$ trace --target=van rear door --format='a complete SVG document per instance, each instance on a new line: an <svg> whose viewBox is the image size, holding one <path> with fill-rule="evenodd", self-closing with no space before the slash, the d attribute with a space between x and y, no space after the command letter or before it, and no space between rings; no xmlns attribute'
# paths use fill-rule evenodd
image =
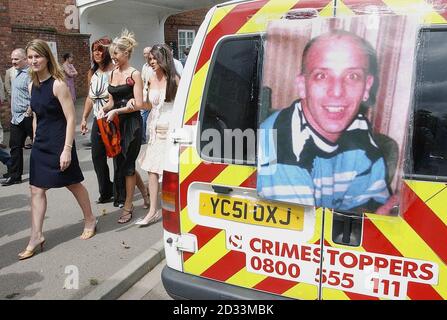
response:
<svg viewBox="0 0 447 320"><path fill-rule="evenodd" d="M319 275L322 227L322 210L258 199L256 192L256 145L260 96L269 94L260 90L264 46L262 36L269 20L282 18L288 11L317 4L321 14L332 14L333 2L275 1L253 1L218 7L214 14L201 50L190 86L183 124L196 133L193 144L181 147L179 168L181 233L196 240L194 252L183 252L183 272L233 285L299 299L317 299L319 295Z"/></svg>
<svg viewBox="0 0 447 320"><path fill-rule="evenodd" d="M412 99L414 103L411 118L413 141L407 146L406 161L408 165L405 169L403 183L400 192L400 214L392 216L384 216L370 213L356 215L340 213L325 208L324 229L324 241L325 262L323 266L325 275L322 279L322 299L412 299L435 300L447 298L447 252L442 244L447 243L447 231L446 184L441 182L446 180L445 159L446 148L441 146L446 137L438 125L445 126L445 112L438 113L436 105L445 100L445 91L440 84L446 77L446 70L438 66L447 59L445 47L447 32L445 28L435 24L446 24L445 1L438 1L435 6L424 6L425 14L424 28L420 31L418 39L419 46L416 53L415 90ZM337 17L376 13L389 14L406 14L421 10L407 2L349 1L337 0ZM382 71L390 72L397 66L391 64L392 59L390 54L386 62L382 61ZM387 98L387 94L381 94L382 103ZM385 148L385 157L389 156L391 151ZM400 178L396 168L394 181ZM374 25L374 15L370 21ZM396 90L390 85L388 90ZM388 167L395 167L388 162ZM411 64L407 64L407 68L411 68ZM406 85L411 85L409 80Z"/></svg>

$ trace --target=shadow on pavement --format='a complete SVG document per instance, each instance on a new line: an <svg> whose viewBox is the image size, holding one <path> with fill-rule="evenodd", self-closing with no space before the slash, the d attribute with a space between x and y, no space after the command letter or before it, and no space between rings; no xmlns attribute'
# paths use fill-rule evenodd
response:
<svg viewBox="0 0 447 320"><path fill-rule="evenodd" d="M30 259L38 259L42 258L44 263L45 259L45 252L66 242L73 240L78 239L82 232L83 228L83 220L80 220L80 222L76 224L68 225L55 229L46 231L44 226L44 236L46 241L43 254L38 254ZM146 208L142 214L141 209L136 208L132 219L129 223L123 224L118 224L117 221L122 209L117 209L98 216L98 224L97 235L111 231L120 232L124 231L130 228L137 228L134 224L138 216L144 216ZM18 262L17 254L26 248L29 238L25 237L5 244L0 247L0 252L3 252L0 261L0 269L1 269ZM30 229L29 216L23 220L24 229ZM21 212L22 217L27 212ZM4 254L5 252L12 253L8 255ZM1 219L5 217L0 217Z"/></svg>
<svg viewBox="0 0 447 320"><path fill-rule="evenodd" d="M0 299L22 299L25 297L31 297L35 296L40 289L36 288L36 289L27 290L26 288L36 283L38 283L44 280L43 276L37 272L26 272L24 273L11 273L3 275L0 275L0 287L7 288L11 288L9 293L4 296L0 297Z"/></svg>
<svg viewBox="0 0 447 320"><path fill-rule="evenodd" d="M0 238L6 235L11 236L21 231L25 230L29 228L30 218L30 199L28 195L22 194L13 195L0 198ZM19 209L25 209L19 212L3 213L10 211L18 210Z"/></svg>
<svg viewBox="0 0 447 320"><path fill-rule="evenodd" d="M0 213L6 211L23 208L25 207L29 207L30 203L30 199L29 195L22 194L18 194L16 195L8 196L4 197L0 197Z"/></svg>
<svg viewBox="0 0 447 320"><path fill-rule="evenodd" d="M24 211L16 212L0 216L0 237L7 236L11 236L17 233L29 228L30 219L30 215L29 210Z"/></svg>

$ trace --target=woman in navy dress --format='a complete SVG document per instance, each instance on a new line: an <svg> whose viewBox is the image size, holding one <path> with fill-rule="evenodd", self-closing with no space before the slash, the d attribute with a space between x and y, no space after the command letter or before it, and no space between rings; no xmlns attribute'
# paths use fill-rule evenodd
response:
<svg viewBox="0 0 447 320"><path fill-rule="evenodd" d="M34 144L31 152L30 167L31 211L32 219L31 236L27 248L18 255L20 260L32 257L38 247L42 248L45 240L43 236L43 222L47 206L46 191L51 188L67 187L73 194L78 202L84 214L85 224L81 239L91 238L95 234L96 220L92 213L88 192L81 183L84 179L78 161L74 142L75 124L75 111L68 87L64 81L63 72L55 60L47 43L36 38L28 44L26 49L28 61L31 68L31 77L32 81L30 85L31 99L31 107L34 114L33 126L34 136Z"/></svg>
<svg viewBox="0 0 447 320"><path fill-rule="evenodd" d="M109 101L99 112L98 117L106 116L108 121L112 121L114 117L119 116L120 126L122 152L114 160L117 168L115 174L121 176L125 176L126 188L126 198L122 213L117 223L128 223L132 218L133 208L133 196L137 182L143 195L147 197L144 185L141 178L135 168L135 163L140 150L142 138L142 121L140 110L144 108L143 103L143 84L140 72L130 66L129 60L134 48L137 44L133 34L125 30L119 38L115 38L109 49L116 68L112 71L109 83Z"/></svg>

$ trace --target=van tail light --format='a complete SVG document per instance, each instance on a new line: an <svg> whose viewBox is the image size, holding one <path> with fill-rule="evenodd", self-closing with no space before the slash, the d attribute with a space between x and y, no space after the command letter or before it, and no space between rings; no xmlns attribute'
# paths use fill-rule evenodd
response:
<svg viewBox="0 0 447 320"><path fill-rule="evenodd" d="M163 228L167 231L171 233L180 234L180 221L179 198L179 173L174 173L167 171L163 171L162 189L161 200L162 206L163 224Z"/></svg>

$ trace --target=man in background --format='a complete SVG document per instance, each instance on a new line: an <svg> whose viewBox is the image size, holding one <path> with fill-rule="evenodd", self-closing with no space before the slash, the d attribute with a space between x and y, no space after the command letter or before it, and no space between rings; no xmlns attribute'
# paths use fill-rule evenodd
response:
<svg viewBox="0 0 447 320"><path fill-rule="evenodd" d="M17 69L13 66L5 71L5 81L4 85L6 93L5 97L7 101L11 101L11 85L17 74ZM26 149L31 149L32 147L32 136L29 136L29 143L26 143L24 147Z"/></svg>
<svg viewBox="0 0 447 320"><path fill-rule="evenodd" d="M183 65L179 60L174 57L174 52L172 46L166 44L170 49L173 57L175 69L176 71L176 73L180 79L183 71Z"/></svg>
<svg viewBox="0 0 447 320"><path fill-rule="evenodd" d="M4 135L3 129L1 121L1 116L0 119L0 162L2 162L7 168L8 172L2 177L7 178L8 175L9 169L10 154L6 151L6 145L3 143ZM0 77L0 106L4 103L5 99L5 94L3 82L1 76Z"/></svg>
<svg viewBox="0 0 447 320"><path fill-rule="evenodd" d="M190 47L186 47L183 52L184 53L184 57L180 60L183 66L184 67L186 63L190 50Z"/></svg>
<svg viewBox="0 0 447 320"><path fill-rule="evenodd" d="M11 116L12 114L9 145L11 150L10 170L9 177L2 184L2 186L8 186L22 182L23 166L23 149L26 138L33 135L32 128L32 113L30 105L29 83L31 82L29 74L29 68L27 61L25 50L21 48L14 50L11 54L11 59L13 67L18 71L11 84Z"/></svg>
<svg viewBox="0 0 447 320"><path fill-rule="evenodd" d="M11 99L11 86L12 82L16 76L17 72L13 65L12 67L6 70L5 75L5 81L4 85L6 93L6 98L9 102Z"/></svg>

